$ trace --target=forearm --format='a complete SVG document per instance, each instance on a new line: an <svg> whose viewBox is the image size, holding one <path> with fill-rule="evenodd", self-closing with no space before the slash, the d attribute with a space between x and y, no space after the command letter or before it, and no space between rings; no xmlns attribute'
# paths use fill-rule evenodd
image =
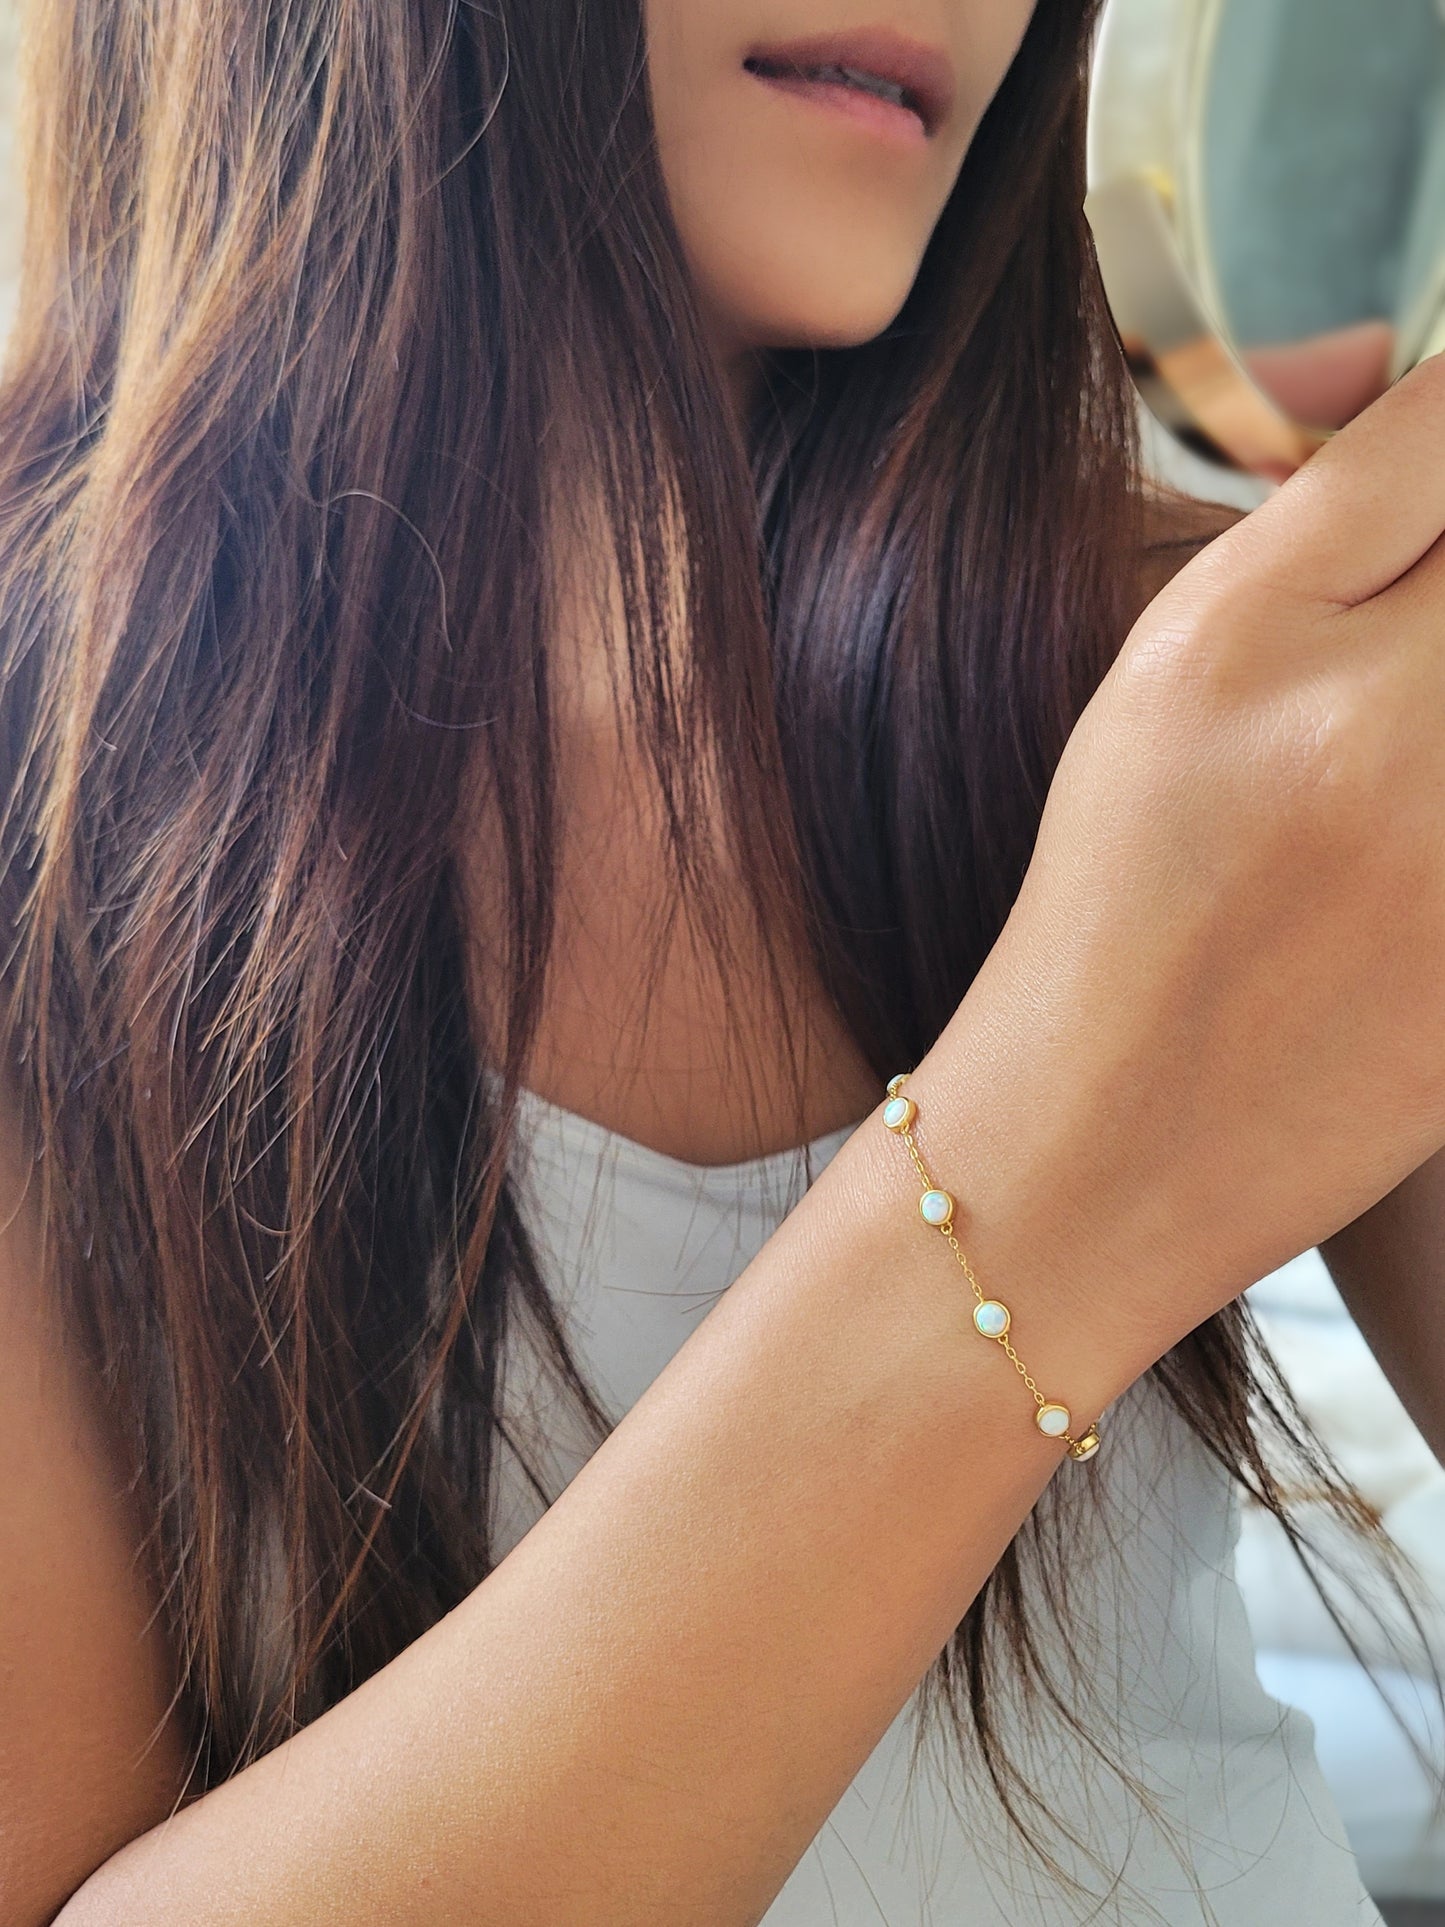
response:
<svg viewBox="0 0 1445 1927"><path fill-rule="evenodd" d="M301 1734L107 1863L61 1914L62 1927L361 1925L688 1923L735 1927L758 1919L964 1612L1051 1474L1089 1479L1031 1425L1032 1403L1006 1359L972 1332L969 1288L943 1240L920 1222L913 1166L874 1114L843 1148L781 1228L543 1518L474 1594L383 1671ZM1102 1259L1026 1206L1023 1094L982 1048L962 1076L970 1031L957 1023L909 1084L921 1103L920 1143L972 1211L965 1243L978 1274L1013 1305L1020 1350L1044 1387L1087 1422L1180 1334L1170 1321L1108 1323L1108 1271L1080 1281L1073 1260ZM999 1147L951 1126L965 1085L993 1120Z"/></svg>
<svg viewBox="0 0 1445 1927"><path fill-rule="evenodd" d="M1320 1245L1321 1254L1360 1327L1412 1417L1438 1457L1445 1461L1445 1151L1440 1151L1370 1209Z"/></svg>

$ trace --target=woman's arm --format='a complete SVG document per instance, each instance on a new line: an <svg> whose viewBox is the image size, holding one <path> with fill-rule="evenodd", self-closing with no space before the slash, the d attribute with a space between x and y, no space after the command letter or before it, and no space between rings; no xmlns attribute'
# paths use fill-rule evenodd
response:
<svg viewBox="0 0 1445 1927"><path fill-rule="evenodd" d="M1438 1458L1445 1464L1445 1154L1444 1150L1428 1160L1367 1212L1321 1243L1320 1251L1350 1310L1410 1414Z"/></svg>
<svg viewBox="0 0 1445 1927"><path fill-rule="evenodd" d="M59 1915L64 1927L332 1927L332 1923L747 1927L755 1923L950 1633L1061 1457L1032 1429L1028 1399L999 1351L974 1337L959 1268L917 1215L913 1166L874 1116L847 1142L788 1219L536 1526L467 1600L344 1702L258 1763L107 1861ZM1445 605L1445 360L1409 375L1262 508L1203 554L1153 603L1076 726L1048 794L1034 854L1009 920L963 1003L912 1079L925 1158L960 1199L962 1240L983 1284L1012 1306L1017 1347L1044 1389L1088 1420L1177 1339L1259 1275L1364 1213L1445 1142L1445 1014L1437 990L1445 927L1439 609Z"/></svg>
<svg viewBox="0 0 1445 1927"><path fill-rule="evenodd" d="M128 1501L98 1388L70 1350L41 1285L34 1192L10 1107L0 1103L0 1651L0 1919L6 1927L39 1927L102 1860L168 1811L181 1784L180 1750L166 1711L173 1685L163 1641L153 1623L154 1591L134 1562L140 1523Z"/></svg>
<svg viewBox="0 0 1445 1927"><path fill-rule="evenodd" d="M759 1918L958 1620L1050 1476L1089 1479L1031 1425L1032 1402L1002 1354L972 1333L967 1284L943 1241L921 1223L911 1162L874 1114L844 1146L781 1228L547 1513L473 1595L378 1675L308 1729L105 1864L59 1916L64 1927L240 1927L566 1923L740 1927ZM1097 1321L1101 1297L1068 1260L1104 1257L1093 1230L1071 1236L1021 1195L1028 1140L1001 1073L962 1025L909 1081L923 1108L918 1134L941 1175L960 1172L959 1097L967 1086L1016 1148L969 1166L970 1256L1013 1300L1021 1350L1043 1384L1089 1421L1188 1323L1170 1308L1115 1328ZM1110 1255L1115 1278L1140 1277L1122 1239Z"/></svg>

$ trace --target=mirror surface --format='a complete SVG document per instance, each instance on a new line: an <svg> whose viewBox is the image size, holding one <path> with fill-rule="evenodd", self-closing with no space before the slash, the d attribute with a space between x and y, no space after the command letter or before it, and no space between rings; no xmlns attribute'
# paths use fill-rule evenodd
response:
<svg viewBox="0 0 1445 1927"><path fill-rule="evenodd" d="M1445 0L1111 0L1099 42L1091 135L1091 210L1110 296L1144 391L1169 426L1202 452L1280 479L1416 361L1445 347Z"/></svg>

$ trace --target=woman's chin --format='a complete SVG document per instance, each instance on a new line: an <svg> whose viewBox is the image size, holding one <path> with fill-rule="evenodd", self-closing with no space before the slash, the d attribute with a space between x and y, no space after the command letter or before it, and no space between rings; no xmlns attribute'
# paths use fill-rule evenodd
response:
<svg viewBox="0 0 1445 1927"><path fill-rule="evenodd" d="M768 345L779 348L847 349L859 347L883 333L896 316L897 307L872 316L844 319L832 317L800 324Z"/></svg>
<svg viewBox="0 0 1445 1927"><path fill-rule="evenodd" d="M856 286L828 292L812 285L791 302L725 309L722 332L729 338L754 349L843 349L857 347L877 337L895 320L908 292L907 287L884 294L873 288L866 294Z"/></svg>

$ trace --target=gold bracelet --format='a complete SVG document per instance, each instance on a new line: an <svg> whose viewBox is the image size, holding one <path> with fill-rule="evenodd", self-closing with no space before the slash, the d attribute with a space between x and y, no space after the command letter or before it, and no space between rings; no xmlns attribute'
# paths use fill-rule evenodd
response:
<svg viewBox="0 0 1445 1927"><path fill-rule="evenodd" d="M888 1100L881 1115L886 1128L902 1138L925 1187L919 1203L920 1214L926 1224L942 1232L967 1276L977 1301L973 1313L973 1326L981 1336L1001 1346L1036 1402L1035 1424L1043 1435L1063 1441L1072 1460L1090 1460L1099 1451L1101 1436L1096 1422L1077 1437L1071 1436L1072 1416L1067 1406L1046 1399L1015 1350L1009 1336L1012 1320L1008 1306L984 1294L958 1241L953 1228L954 1198L934 1182L919 1153L912 1128L917 1116L916 1102L900 1093L909 1073L892 1076L887 1085Z"/></svg>

